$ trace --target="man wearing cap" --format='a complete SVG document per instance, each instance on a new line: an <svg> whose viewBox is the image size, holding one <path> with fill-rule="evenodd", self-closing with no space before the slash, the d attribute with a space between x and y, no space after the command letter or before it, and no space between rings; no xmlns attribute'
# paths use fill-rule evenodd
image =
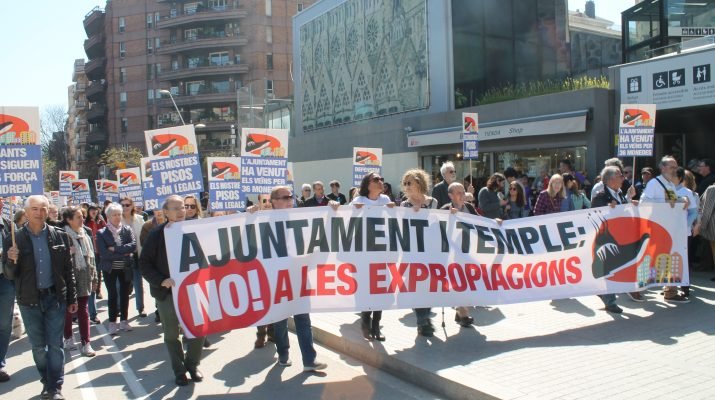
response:
<svg viewBox="0 0 715 400"><path fill-rule="evenodd" d="M654 169L650 167L644 167L641 171L641 181L638 181L634 186L636 193L633 198L633 200L639 200L641 195L647 184L655 175Z"/></svg>
<svg viewBox="0 0 715 400"><path fill-rule="evenodd" d="M14 246L10 237L5 239L2 259L5 266L4 271L5 277L15 281L17 300L32 348L33 359L40 375L43 386L40 399L64 400L61 390L64 380L64 369L65 357L63 343L63 336L65 321L65 312L73 313L77 311L76 287L70 247L70 240L65 231L46 224L49 203L46 197L41 195L32 195L26 200L25 209L28 220L27 224L16 231Z"/></svg>

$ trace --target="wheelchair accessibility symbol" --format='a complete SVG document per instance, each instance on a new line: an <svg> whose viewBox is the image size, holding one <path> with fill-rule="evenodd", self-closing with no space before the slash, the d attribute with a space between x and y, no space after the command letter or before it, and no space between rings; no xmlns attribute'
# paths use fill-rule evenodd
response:
<svg viewBox="0 0 715 400"><path fill-rule="evenodd" d="M660 73L653 74L653 89L659 89L668 88L668 82L666 78L667 76L667 72L658 72Z"/></svg>

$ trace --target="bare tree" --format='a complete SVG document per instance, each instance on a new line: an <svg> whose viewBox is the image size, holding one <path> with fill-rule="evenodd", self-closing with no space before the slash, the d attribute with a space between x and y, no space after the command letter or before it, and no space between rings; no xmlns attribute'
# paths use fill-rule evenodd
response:
<svg viewBox="0 0 715 400"><path fill-rule="evenodd" d="M64 133L67 119L67 113L62 105L51 105L42 109L40 115L40 128L43 164L43 172L45 180L45 188L49 190L56 190L58 186L58 171L67 168L67 146Z"/></svg>
<svg viewBox="0 0 715 400"><path fill-rule="evenodd" d="M54 131L55 132L65 131L65 127L67 120L67 112L64 106L57 104L44 107L41 111L40 122L41 144L42 142L43 147L49 143L53 138Z"/></svg>

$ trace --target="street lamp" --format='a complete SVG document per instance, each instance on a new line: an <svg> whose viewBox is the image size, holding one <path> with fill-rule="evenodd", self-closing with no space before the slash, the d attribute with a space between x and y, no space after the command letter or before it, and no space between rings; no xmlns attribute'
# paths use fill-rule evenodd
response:
<svg viewBox="0 0 715 400"><path fill-rule="evenodd" d="M183 118L182 114L181 114L171 92L170 91L165 89L162 89L158 91L161 94L168 94L179 116L182 123L182 125L186 125Z"/></svg>

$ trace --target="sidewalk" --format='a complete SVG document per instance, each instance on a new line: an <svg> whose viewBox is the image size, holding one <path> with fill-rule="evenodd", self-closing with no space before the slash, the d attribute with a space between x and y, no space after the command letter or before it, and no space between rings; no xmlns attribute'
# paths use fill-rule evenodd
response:
<svg viewBox="0 0 715 400"><path fill-rule="evenodd" d="M384 311L382 322L386 342L369 342L361 336L359 316L354 313L311 314L315 341L448 398L463 399L648 399L665 396L674 398L715 399L715 341L712 336L715 331L715 289L709 279L713 273L694 272L692 277L691 300L690 304L672 304L664 302L658 290L645 291L646 303L636 303L624 296L619 296L618 304L625 310L620 316L603 312L603 304L597 296L471 309L476 325L472 328L462 328L454 322L454 309L445 309L445 328L441 328L442 308L434 309L433 323L437 329L434 337L428 339L417 335L415 317L411 310Z"/></svg>

